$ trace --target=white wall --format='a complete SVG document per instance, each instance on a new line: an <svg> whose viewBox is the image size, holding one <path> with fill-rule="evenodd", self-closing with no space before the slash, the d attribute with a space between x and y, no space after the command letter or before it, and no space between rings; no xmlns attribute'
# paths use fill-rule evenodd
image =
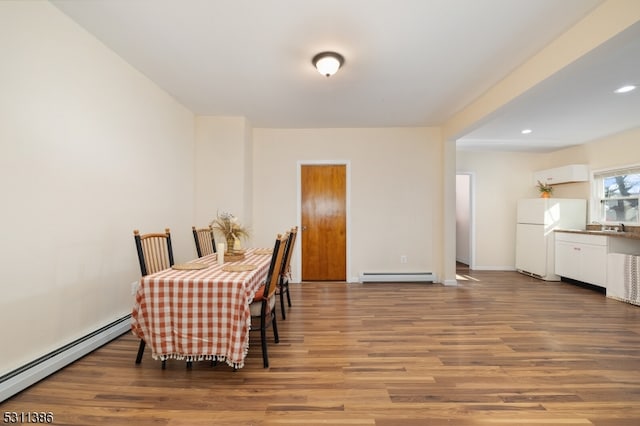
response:
<svg viewBox="0 0 640 426"><path fill-rule="evenodd" d="M193 219L194 119L193 115L47 2L0 2L0 181L2 185L2 205L0 219L2 225L0 298L0 376L131 312L131 282L140 278L132 232L135 227L146 233L172 228L176 261L183 261L193 257L193 241L189 231Z"/></svg>
<svg viewBox="0 0 640 426"><path fill-rule="evenodd" d="M441 247L442 149L439 130L432 128L383 128L377 129L254 129L253 136L254 151L253 202L254 244L270 248L276 234L298 223L298 167L301 162L347 162L350 182L350 213L349 234L350 242L348 280L355 281L361 272L370 271L398 272L433 271L441 275ZM408 264L400 264L400 255L408 256ZM299 266L294 257L293 271L299 273Z"/></svg>

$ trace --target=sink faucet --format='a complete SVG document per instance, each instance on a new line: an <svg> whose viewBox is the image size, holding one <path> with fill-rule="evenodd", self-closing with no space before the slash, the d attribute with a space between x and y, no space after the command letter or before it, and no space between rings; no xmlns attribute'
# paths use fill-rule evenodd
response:
<svg viewBox="0 0 640 426"><path fill-rule="evenodd" d="M621 232L625 232L626 231L624 223L620 223L620 230Z"/></svg>

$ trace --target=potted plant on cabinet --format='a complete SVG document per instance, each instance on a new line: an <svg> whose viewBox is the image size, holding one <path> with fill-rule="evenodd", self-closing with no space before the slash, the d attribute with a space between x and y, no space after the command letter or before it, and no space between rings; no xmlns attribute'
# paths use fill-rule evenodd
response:
<svg viewBox="0 0 640 426"><path fill-rule="evenodd" d="M542 182L538 180L537 183L537 187L541 198L550 198L553 191L553 187L551 185L543 183Z"/></svg>

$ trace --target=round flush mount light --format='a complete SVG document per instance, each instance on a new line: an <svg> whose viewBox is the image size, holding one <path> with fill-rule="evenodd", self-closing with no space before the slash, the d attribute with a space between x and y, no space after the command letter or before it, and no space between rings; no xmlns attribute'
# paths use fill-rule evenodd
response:
<svg viewBox="0 0 640 426"><path fill-rule="evenodd" d="M520 132L523 134L528 134L532 133L532 129L524 129Z"/></svg>
<svg viewBox="0 0 640 426"><path fill-rule="evenodd" d="M636 86L634 85L625 85L615 90L614 92L618 94L627 93L632 91L636 89Z"/></svg>
<svg viewBox="0 0 640 426"><path fill-rule="evenodd" d="M312 58L312 62L318 71L320 73L328 77L329 77L337 72L339 68L343 65L344 61L344 57L338 53L334 52L327 51L319 53Z"/></svg>

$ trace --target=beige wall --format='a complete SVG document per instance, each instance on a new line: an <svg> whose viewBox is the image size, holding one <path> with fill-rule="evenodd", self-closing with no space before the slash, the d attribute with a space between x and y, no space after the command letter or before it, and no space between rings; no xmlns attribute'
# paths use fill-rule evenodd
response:
<svg viewBox="0 0 640 426"><path fill-rule="evenodd" d="M592 172L604 169L608 169L633 165L640 166L640 127L594 141L590 143L558 151L548 155L548 164L552 167L567 164L588 164ZM584 198L588 199L591 195L589 182L564 185L557 185L554 191L554 196L568 198Z"/></svg>
<svg viewBox="0 0 640 426"><path fill-rule="evenodd" d="M207 226L219 213L227 212L236 215L243 225L252 227L252 135L250 126L244 117L223 117L197 116L196 121L196 142L195 155L196 159L195 182L195 208L196 226L201 227Z"/></svg>
<svg viewBox="0 0 640 426"><path fill-rule="evenodd" d="M253 129L254 155L254 244L262 246L272 246L275 234L298 223L298 171L301 163L334 162L347 164L349 176L349 226L348 280L356 281L360 273L369 271L398 272L432 271L441 275L441 218L440 214L442 191L442 151L438 128L383 128L377 129ZM293 269L299 275L299 258L295 257ZM407 255L408 264L400 264L400 255Z"/></svg>
<svg viewBox="0 0 640 426"><path fill-rule="evenodd" d="M47 2L0 2L0 159L0 181L2 185L2 206L0 217L3 228L0 255L2 266L0 309L0 375L12 370L130 313L132 305L131 285L140 275L132 234L134 227L148 233L172 227L177 262L192 258L193 242L189 232L193 217L193 138L194 116Z"/></svg>
<svg viewBox="0 0 640 426"><path fill-rule="evenodd" d="M589 164L592 170L604 169L640 163L640 127L632 129L585 144L553 152L547 156L548 160L546 164L550 167L555 167L565 164Z"/></svg>
<svg viewBox="0 0 640 426"><path fill-rule="evenodd" d="M501 270L514 270L515 256L516 205L518 199L537 197L536 187L531 184L533 170L540 170L545 160L544 155L526 153L457 151L457 172L470 172L474 174L475 182L474 206L472 206L475 216L475 240L474 257L476 269Z"/></svg>

